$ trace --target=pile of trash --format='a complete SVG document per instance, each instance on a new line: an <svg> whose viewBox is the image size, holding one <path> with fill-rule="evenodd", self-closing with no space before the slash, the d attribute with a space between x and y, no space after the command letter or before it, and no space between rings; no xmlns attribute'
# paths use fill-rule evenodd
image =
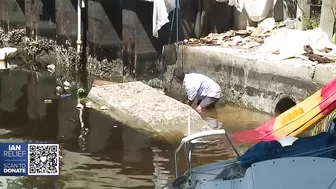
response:
<svg viewBox="0 0 336 189"><path fill-rule="evenodd" d="M305 60L309 60L318 63L331 63L336 62L336 45L330 42L328 37L326 33L321 31L318 27L317 29L303 31L299 30L293 30L282 28L275 31L273 35L266 39L265 40L263 45L258 48L255 52L257 54L263 54L265 59L270 60L281 60L293 58L299 58Z"/></svg>
<svg viewBox="0 0 336 189"><path fill-rule="evenodd" d="M289 20L282 23L276 23L274 18L268 18L263 21L259 24L257 28L253 27L248 27L244 30L231 30L224 33L211 33L207 36L199 39L193 38L184 40L184 44L189 45L211 45L224 47L229 48L240 48L247 49L260 46L264 43L264 39L272 35L272 31L282 27L286 27L291 28L293 24Z"/></svg>
<svg viewBox="0 0 336 189"><path fill-rule="evenodd" d="M258 46L259 46L264 42L264 38L268 35L266 32L262 35L258 34L262 31L258 29L253 30L252 26L251 28L247 28L246 30L239 30L237 31L231 30L227 32L219 34L214 33L210 33L208 36L198 39L193 38L184 40L184 44L189 45L212 45L224 47L231 47L250 48Z"/></svg>
<svg viewBox="0 0 336 189"><path fill-rule="evenodd" d="M336 62L336 45L330 42L327 35L318 28L316 29L303 31L299 30L295 30L295 20L288 19L280 23L276 23L273 18L268 18L258 24L258 28L252 27L247 27L246 30L241 30L235 31L231 30L227 32L218 34L216 33L212 33L205 37L198 39L193 38L182 41L185 45L196 46L206 45L207 46L219 46L227 48L250 49L250 53L255 54L264 59L269 60L281 60L293 58L299 58L305 60L309 60L318 63L332 63ZM263 56L259 56L261 53Z"/></svg>
<svg viewBox="0 0 336 189"><path fill-rule="evenodd" d="M72 95L70 91L70 88L74 85L76 84L74 83L71 84L67 81L66 81L62 84L64 85L57 85L55 89L55 93L57 97L57 98L62 99L69 99ZM45 104L49 104L53 103L53 100L51 99L45 99L44 102Z"/></svg>

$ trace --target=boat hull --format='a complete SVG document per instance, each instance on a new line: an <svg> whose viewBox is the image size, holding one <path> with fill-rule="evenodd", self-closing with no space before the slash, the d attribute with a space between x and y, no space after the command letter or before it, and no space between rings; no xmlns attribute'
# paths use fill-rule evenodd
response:
<svg viewBox="0 0 336 189"><path fill-rule="evenodd" d="M296 136L320 122L324 118L336 108L336 78L329 83L321 89L300 103L285 112L274 118L268 121L259 127L253 130L244 131L233 134L233 140L237 143L254 143L260 141L266 141L277 140L285 136Z"/></svg>
<svg viewBox="0 0 336 189"><path fill-rule="evenodd" d="M220 174L225 172L225 167L229 165L227 161L223 161L224 166L222 166L217 163L210 164L205 167L197 167L192 170L192 172L183 188L186 189L233 189L284 189L282 188L291 189L317 189L315 188L325 189L329 188L336 189L335 174L336 176L336 164L335 160L327 158L307 157L295 157L291 158L284 158L265 161L256 163L247 169L243 177L228 180L222 179Z"/></svg>

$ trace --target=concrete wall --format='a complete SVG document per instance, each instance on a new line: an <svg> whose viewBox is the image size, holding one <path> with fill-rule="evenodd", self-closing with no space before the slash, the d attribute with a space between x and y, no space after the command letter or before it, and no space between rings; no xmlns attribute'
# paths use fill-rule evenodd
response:
<svg viewBox="0 0 336 189"><path fill-rule="evenodd" d="M260 55L252 56L249 54L245 54L240 51L232 49L227 49L219 47L200 47L180 46L180 52L181 56L177 65L169 64L167 69L171 70L165 74L168 87L172 77L170 72L173 68L182 67L185 72L191 72L202 73L210 77L219 83L223 91L224 95L222 100L234 103L240 106L263 111L269 113L275 113L276 108L281 109L291 104L291 102L297 103L303 100L334 78L335 64L321 64L315 65L310 61L305 61L297 59L278 61L271 61L261 60ZM181 87L173 79L173 91L181 91Z"/></svg>

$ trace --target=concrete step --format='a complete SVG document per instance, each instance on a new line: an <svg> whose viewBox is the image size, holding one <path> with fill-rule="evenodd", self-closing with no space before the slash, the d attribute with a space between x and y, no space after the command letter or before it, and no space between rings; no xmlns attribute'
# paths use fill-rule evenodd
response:
<svg viewBox="0 0 336 189"><path fill-rule="evenodd" d="M113 118L132 127L152 134L152 136L162 136L166 139L171 140L175 139L180 141L180 137L188 133L188 114L190 115L191 125L191 134L201 131L203 126L206 124L199 114L191 107L163 94L163 93L141 82L137 81L135 82L121 83L111 84L93 87L89 93L88 98L102 106L107 106Z"/></svg>

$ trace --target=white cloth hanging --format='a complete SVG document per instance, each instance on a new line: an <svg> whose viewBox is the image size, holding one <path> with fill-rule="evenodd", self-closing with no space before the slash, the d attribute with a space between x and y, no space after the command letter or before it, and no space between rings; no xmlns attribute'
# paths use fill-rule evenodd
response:
<svg viewBox="0 0 336 189"><path fill-rule="evenodd" d="M228 5L233 6L235 6L238 11L240 12L244 9L251 20L255 22L259 22L268 17L269 16L269 12L274 9L275 3L276 5L277 0L229 0L229 1Z"/></svg>
<svg viewBox="0 0 336 189"><path fill-rule="evenodd" d="M242 11L244 7L244 0L229 0L228 5L233 6L235 6L238 11L241 12L242 12Z"/></svg>
<svg viewBox="0 0 336 189"><path fill-rule="evenodd" d="M164 25L169 22L168 15L174 8L175 10L175 0L154 0L153 3L153 36L157 38L158 38L158 32L161 28Z"/></svg>

